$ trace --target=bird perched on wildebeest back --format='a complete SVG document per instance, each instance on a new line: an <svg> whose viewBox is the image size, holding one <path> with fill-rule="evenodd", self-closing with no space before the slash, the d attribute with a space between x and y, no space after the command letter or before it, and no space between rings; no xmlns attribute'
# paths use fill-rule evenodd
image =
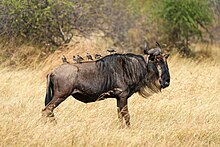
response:
<svg viewBox="0 0 220 147"><path fill-rule="evenodd" d="M81 63L83 61L81 60L85 60L79 55L77 55L76 60L77 63Z"/></svg>
<svg viewBox="0 0 220 147"><path fill-rule="evenodd" d="M95 54L95 59L99 59L103 57L99 54Z"/></svg>
<svg viewBox="0 0 220 147"><path fill-rule="evenodd" d="M88 53L86 54L87 60L93 60L92 56Z"/></svg>
<svg viewBox="0 0 220 147"><path fill-rule="evenodd" d="M67 59L63 54L62 59L63 63L69 63L67 60Z"/></svg>
<svg viewBox="0 0 220 147"><path fill-rule="evenodd" d="M107 49L107 50L110 54L115 53L117 52L115 50L110 48L111 49Z"/></svg>
<svg viewBox="0 0 220 147"><path fill-rule="evenodd" d="M73 61L76 62L77 62L76 56L73 56Z"/></svg>

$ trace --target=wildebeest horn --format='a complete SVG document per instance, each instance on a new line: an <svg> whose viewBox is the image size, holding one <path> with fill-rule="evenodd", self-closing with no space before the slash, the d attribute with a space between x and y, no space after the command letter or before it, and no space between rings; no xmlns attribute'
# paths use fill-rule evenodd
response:
<svg viewBox="0 0 220 147"><path fill-rule="evenodd" d="M162 52L163 51L159 48L153 48L155 49L151 49L148 51L147 52L148 55L155 55L153 56L160 55Z"/></svg>
<svg viewBox="0 0 220 147"><path fill-rule="evenodd" d="M146 39L144 42L144 54L148 54L148 49L149 51Z"/></svg>
<svg viewBox="0 0 220 147"><path fill-rule="evenodd" d="M161 45L156 41L157 46L160 48L161 48Z"/></svg>

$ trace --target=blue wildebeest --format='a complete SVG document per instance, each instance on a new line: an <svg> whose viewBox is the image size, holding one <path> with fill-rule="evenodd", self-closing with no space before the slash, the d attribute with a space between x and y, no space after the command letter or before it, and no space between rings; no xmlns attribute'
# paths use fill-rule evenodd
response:
<svg viewBox="0 0 220 147"><path fill-rule="evenodd" d="M54 117L53 110L69 96L71 95L76 99L82 102L87 103L108 98L116 98L117 102L119 120L123 121L123 117L127 126L130 126L130 117L128 111L128 105L127 101L129 97L133 94L137 92L142 95L146 97L155 92L159 92L163 88L168 87L170 82L170 76L167 62L168 54L162 54L161 48L154 48L156 49L146 50L145 48L145 55L125 54L114 54L106 56L96 61L87 62L74 64L64 64L56 68L48 74L47 79L47 87L45 101L45 108L42 110L43 116Z"/></svg>

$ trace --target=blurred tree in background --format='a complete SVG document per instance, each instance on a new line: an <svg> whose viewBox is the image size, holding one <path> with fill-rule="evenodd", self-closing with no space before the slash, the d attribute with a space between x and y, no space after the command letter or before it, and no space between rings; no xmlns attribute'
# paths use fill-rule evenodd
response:
<svg viewBox="0 0 220 147"><path fill-rule="evenodd" d="M2 0L1 6L2 8L0 14L1 23L0 24L0 29L2 30L1 35L7 38L15 37L22 38L25 40L40 42L45 43L52 43L55 45L59 45L63 42L68 42L73 35L71 31L72 31L72 24L75 21L71 21L75 14L72 10L77 6L73 3L71 3L66 0L61 1L43 0L37 1L39 0Z"/></svg>
<svg viewBox="0 0 220 147"><path fill-rule="evenodd" d="M212 23L213 17L213 11L220 19L220 4L219 0L160 0L158 1L148 0L69 0L0 0L0 32L1 38L6 38L7 41L13 38L42 45L57 46L70 42L73 36L79 36L88 37L92 34L104 34L102 36L113 40L115 46L119 46L127 50L133 50L143 46L143 40L145 39L151 42L159 41L161 40L167 44L178 48L179 52L184 55L189 55L190 51L190 47L189 46L192 40L201 39L203 35L201 34L209 32L208 25Z"/></svg>
<svg viewBox="0 0 220 147"><path fill-rule="evenodd" d="M213 19L213 15L210 1L206 0L162 0L160 4L160 7L157 12L158 12L158 16L163 20L162 24L162 28L167 35L166 37L167 41L170 45L174 45L178 48L179 52L183 55L188 56L190 55L190 47L189 47L191 39L202 39L202 35L204 31L209 32L208 29L208 25L211 24L211 23Z"/></svg>
<svg viewBox="0 0 220 147"><path fill-rule="evenodd" d="M215 16L217 19L217 20L219 24L220 18L220 1L218 0L210 0L210 2L212 5L211 6L214 12Z"/></svg>
<svg viewBox="0 0 220 147"><path fill-rule="evenodd" d="M2 0L0 4L0 31L1 29L0 35L9 38L22 38L25 40L31 41L34 40L34 42L44 44L54 45L58 46L64 43L68 43L74 35L81 35L85 37L89 36L93 32L99 31L103 31L106 37L111 37L116 43L123 42L126 37L126 33L131 26L135 23L134 18L129 12L127 8L127 4L125 0L116 1L114 0L61 0L63 1L55 0Z"/></svg>

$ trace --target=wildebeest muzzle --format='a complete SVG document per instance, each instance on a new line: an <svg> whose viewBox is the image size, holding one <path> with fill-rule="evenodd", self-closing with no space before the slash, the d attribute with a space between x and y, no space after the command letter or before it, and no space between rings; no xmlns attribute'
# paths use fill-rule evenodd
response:
<svg viewBox="0 0 220 147"><path fill-rule="evenodd" d="M164 82L160 82L161 86L161 88L165 88L169 86L170 84L170 79L166 79Z"/></svg>

